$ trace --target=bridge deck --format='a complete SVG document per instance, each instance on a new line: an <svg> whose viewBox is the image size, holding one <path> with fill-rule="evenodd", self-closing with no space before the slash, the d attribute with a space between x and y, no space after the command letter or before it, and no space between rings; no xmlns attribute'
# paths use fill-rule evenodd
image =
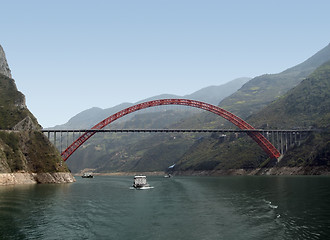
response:
<svg viewBox="0 0 330 240"><path fill-rule="evenodd" d="M74 132L109 132L118 133L139 132L204 132L208 133L219 132L311 132L316 130L305 129L301 130L302 129L296 130L288 129L284 130L284 129L279 130L259 129L76 129L48 130L44 130L43 128L42 132L49 133Z"/></svg>

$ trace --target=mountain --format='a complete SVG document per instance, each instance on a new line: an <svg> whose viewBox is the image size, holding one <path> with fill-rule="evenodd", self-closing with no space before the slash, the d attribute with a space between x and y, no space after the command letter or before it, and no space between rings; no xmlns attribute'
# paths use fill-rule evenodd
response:
<svg viewBox="0 0 330 240"><path fill-rule="evenodd" d="M55 182L74 181L65 164L62 164L62 159L57 150L48 140L40 130L41 126L38 124L37 120L25 105L25 97L22 93L18 91L15 83L11 76L11 72L7 63L2 47L0 45L0 137L0 185L29 182Z"/></svg>
<svg viewBox="0 0 330 240"><path fill-rule="evenodd" d="M244 119L260 110L284 94L289 90L297 85L317 68L324 63L330 60L330 44L302 63L277 74L267 74L260 76L254 78L245 84L236 92L219 103L219 106L235 114L237 114Z"/></svg>
<svg viewBox="0 0 330 240"><path fill-rule="evenodd" d="M275 128L292 128L301 127L310 128L310 127L321 130L310 135L308 139L299 146L296 146L285 154L278 166L297 166L306 168L315 166L325 168L330 167L330 60L320 67L307 78L301 82L298 86L291 90L282 98L268 106L248 120L257 125L267 122L267 124Z"/></svg>
<svg viewBox="0 0 330 240"><path fill-rule="evenodd" d="M298 85L276 101L266 107L256 114L250 117L248 121L257 126L260 126L266 124L274 129L281 128L287 128L291 129L299 127L303 128L330 129L330 60L322 65Z"/></svg>
<svg viewBox="0 0 330 240"><path fill-rule="evenodd" d="M195 170L211 170L248 169L252 169L259 168L263 166L272 167L294 167L299 168L298 174L319 174L323 172L329 172L330 167L330 60L317 69L299 84L271 104L247 119L248 122L255 126L267 125L274 129L289 129L301 127L302 128L312 127L320 130L320 132L314 132L305 140L300 145L292 146L279 163L269 161L263 152L257 147L255 143L246 137L237 139L233 138L226 141L220 141L216 136L205 139L197 143L187 151L177 164L176 169L180 171Z"/></svg>
<svg viewBox="0 0 330 240"><path fill-rule="evenodd" d="M128 103L123 103L121 104L111 108L105 109L103 109L96 107L91 108L81 112L76 115L70 119L67 123L50 128L47 129L88 129L95 125L97 123L109 116L125 108L132 106L134 104Z"/></svg>

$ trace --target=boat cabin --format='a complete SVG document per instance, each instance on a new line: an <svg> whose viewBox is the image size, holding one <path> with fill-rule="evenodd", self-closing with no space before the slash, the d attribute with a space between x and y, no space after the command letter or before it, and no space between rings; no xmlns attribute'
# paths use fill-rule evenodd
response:
<svg viewBox="0 0 330 240"><path fill-rule="evenodd" d="M141 187L147 185L147 183L146 176L135 176L134 179L134 187Z"/></svg>

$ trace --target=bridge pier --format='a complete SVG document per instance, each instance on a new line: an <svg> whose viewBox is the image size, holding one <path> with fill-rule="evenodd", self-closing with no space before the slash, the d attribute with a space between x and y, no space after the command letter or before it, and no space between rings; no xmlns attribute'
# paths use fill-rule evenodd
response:
<svg viewBox="0 0 330 240"><path fill-rule="evenodd" d="M269 130L267 135L263 133L263 134L278 150L281 154L282 155L283 155L291 148L295 146L300 146L302 140L306 139L308 136L312 131L310 130Z"/></svg>

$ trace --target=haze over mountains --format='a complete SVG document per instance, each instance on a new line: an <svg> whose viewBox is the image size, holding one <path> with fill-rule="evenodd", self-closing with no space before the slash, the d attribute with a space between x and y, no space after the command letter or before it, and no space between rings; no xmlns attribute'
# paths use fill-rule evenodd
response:
<svg viewBox="0 0 330 240"><path fill-rule="evenodd" d="M85 168L91 168L98 172L127 171L147 171L164 170L168 166L174 163L178 163L177 170L208 170L236 168L255 168L265 164L267 157L249 138L232 139L229 135L225 142L219 142L219 136L215 134L210 135L196 134L141 134L137 135L127 134L113 134L111 135L95 135L85 145L71 156L68 165L72 171L77 172ZM234 81L227 84L234 84L233 91L224 98L221 92L217 95L224 86L206 88L184 97L213 103L236 114L244 119L249 119L269 104L281 98L291 89L297 86L320 66L330 60L330 44L307 60L278 74L267 74L253 78L244 84L247 79L236 80L242 87L238 87ZM134 115L122 122L114 123L117 128L193 128L210 128L233 127L230 123L213 114L207 113L191 113L172 110L166 110L157 112L146 112ZM89 121L88 125L83 126L89 127L113 113L133 104L125 103L115 108L104 110L95 108L82 112L69 121L70 125L58 126L55 128L79 128L84 122ZM251 120L257 128L268 123L265 121ZM172 95L164 95L142 100L143 101L159 98L166 98L179 97ZM281 124L275 124L271 127L281 128ZM322 109L330 109L326 104ZM294 126L303 123L296 121ZM223 153L222 149L231 149ZM99 113L98 120L94 120ZM290 107L295 108L295 103ZM324 81L330 81L326 77ZM305 101L305 105L310 104ZM234 160L230 156L235 156Z"/></svg>
<svg viewBox="0 0 330 240"><path fill-rule="evenodd" d="M266 106L271 102L278 98L297 85L318 67L330 59L330 44L302 63L277 74L267 74L256 77L251 80L240 89L229 97L224 100L218 105L234 113L238 113L241 117L245 118Z"/></svg>
<svg viewBox="0 0 330 240"><path fill-rule="evenodd" d="M123 109L134 105L142 102L149 101L157 99L170 98L183 98L197 100L205 102L216 105L223 99L236 91L245 83L251 79L244 76L244 78L239 78L218 86L212 86L206 87L195 92L189 95L181 96L170 94L164 94L155 96L139 101L135 103L123 103L113 107L105 109L95 107L84 111L71 118L67 123L53 127L47 129L88 129L107 117Z"/></svg>

